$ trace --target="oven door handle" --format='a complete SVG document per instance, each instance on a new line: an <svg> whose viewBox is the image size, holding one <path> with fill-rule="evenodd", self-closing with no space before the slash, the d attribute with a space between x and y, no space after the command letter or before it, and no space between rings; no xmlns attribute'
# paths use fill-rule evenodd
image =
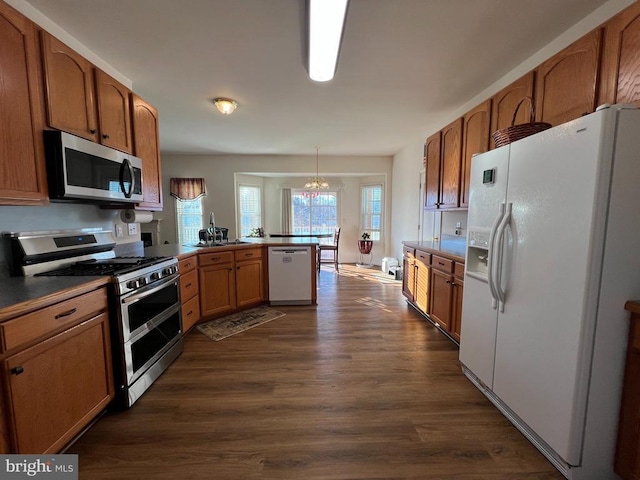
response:
<svg viewBox="0 0 640 480"><path fill-rule="evenodd" d="M135 291L133 295L128 296L121 299L121 303L125 305L129 305L135 303L139 301L150 294L154 293L162 289L171 283L178 283L178 279L179 275L174 275L163 281L159 284L153 284L151 289L147 289Z"/></svg>

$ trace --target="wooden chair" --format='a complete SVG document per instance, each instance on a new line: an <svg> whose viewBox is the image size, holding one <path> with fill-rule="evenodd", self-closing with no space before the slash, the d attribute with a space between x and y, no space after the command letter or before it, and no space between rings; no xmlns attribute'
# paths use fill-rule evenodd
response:
<svg viewBox="0 0 640 480"><path fill-rule="evenodd" d="M338 271L339 240L340 234L340 229L339 227L334 230L333 243L331 244L319 244L318 247L317 269L320 270L321 263L333 263L336 271ZM331 252L332 258L323 260L322 255L323 251Z"/></svg>

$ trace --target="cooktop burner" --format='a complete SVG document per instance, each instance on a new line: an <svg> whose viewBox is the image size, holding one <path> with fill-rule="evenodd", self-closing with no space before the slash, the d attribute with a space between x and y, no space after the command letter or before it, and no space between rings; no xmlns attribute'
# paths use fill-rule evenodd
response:
<svg viewBox="0 0 640 480"><path fill-rule="evenodd" d="M148 266L164 261L168 257L117 257L105 259L93 259L76 262L68 266L61 268L35 274L35 276L102 276L120 274L135 271L143 267Z"/></svg>

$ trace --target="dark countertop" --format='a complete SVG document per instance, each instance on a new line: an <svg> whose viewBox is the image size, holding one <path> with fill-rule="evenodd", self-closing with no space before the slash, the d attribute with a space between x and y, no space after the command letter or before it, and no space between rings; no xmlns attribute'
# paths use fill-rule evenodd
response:
<svg viewBox="0 0 640 480"><path fill-rule="evenodd" d="M403 241L402 243L408 247L415 248L431 252L431 253L442 254L450 257L459 262L465 262L466 250L466 238L457 238L455 239L443 239L439 241Z"/></svg>
<svg viewBox="0 0 640 480"><path fill-rule="evenodd" d="M212 247L197 247L175 244L164 244L145 248L144 251L145 256L167 256L184 257L196 253L210 253L219 250L227 250L247 248L264 245L269 246L317 246L319 242L316 237L310 238L264 238L246 238L241 241L248 243L238 244L233 243Z"/></svg>
<svg viewBox="0 0 640 480"><path fill-rule="evenodd" d="M95 289L110 282L108 277L83 276L69 277L16 277L0 276L0 322L24 314L60 301Z"/></svg>

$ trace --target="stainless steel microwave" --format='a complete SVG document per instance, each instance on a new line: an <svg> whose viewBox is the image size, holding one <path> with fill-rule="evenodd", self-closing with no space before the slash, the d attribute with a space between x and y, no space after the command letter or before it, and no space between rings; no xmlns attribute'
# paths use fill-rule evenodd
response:
<svg viewBox="0 0 640 480"><path fill-rule="evenodd" d="M66 200L80 202L115 203L142 203L142 159L61 131L44 131L45 147L49 195L52 200Z"/></svg>

